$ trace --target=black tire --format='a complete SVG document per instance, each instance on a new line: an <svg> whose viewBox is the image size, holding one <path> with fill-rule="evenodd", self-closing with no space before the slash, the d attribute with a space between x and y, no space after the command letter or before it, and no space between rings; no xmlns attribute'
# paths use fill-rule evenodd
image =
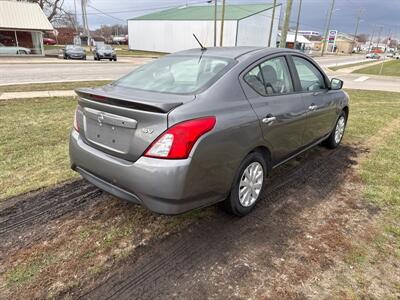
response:
<svg viewBox="0 0 400 300"><path fill-rule="evenodd" d="M23 50L18 50L18 54L21 55L27 55L27 52Z"/></svg>
<svg viewBox="0 0 400 300"><path fill-rule="evenodd" d="M117 58L112 59L115 61L117 61Z"/></svg>
<svg viewBox="0 0 400 300"><path fill-rule="evenodd" d="M109 61L112 61L114 59L110 58Z"/></svg>
<svg viewBox="0 0 400 300"><path fill-rule="evenodd" d="M343 116L344 120L344 128L343 130L345 130L347 123L347 117L348 117L345 111L342 111L338 118L332 131L328 138L324 141L323 145L330 149L334 149L340 145L338 144L340 144L344 134L344 131L342 135L338 141L335 138L336 129L338 125L339 121Z"/></svg>
<svg viewBox="0 0 400 300"><path fill-rule="evenodd" d="M226 211L237 216L244 216L250 212L253 209L257 202L263 194L265 188L265 184L267 172L267 167L265 159L260 152L252 152L243 160L239 167L232 186L230 194L224 203L224 207ZM249 165L257 161L262 166L263 172L262 177L263 179L261 189L255 201L251 205L247 206L242 205L239 199L239 189L241 178L244 176L244 172Z"/></svg>

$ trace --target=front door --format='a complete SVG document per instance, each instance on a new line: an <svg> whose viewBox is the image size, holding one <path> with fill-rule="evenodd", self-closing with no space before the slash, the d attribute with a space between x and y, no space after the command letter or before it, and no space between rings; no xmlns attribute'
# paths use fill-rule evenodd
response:
<svg viewBox="0 0 400 300"><path fill-rule="evenodd" d="M243 84L246 95L259 119L264 139L269 146L274 164L288 157L301 147L303 146L303 136L306 124L306 107L301 96L295 94L291 74L290 74L285 56L278 56L266 60L251 68L243 77Z"/></svg>
<svg viewBox="0 0 400 300"><path fill-rule="evenodd" d="M293 55L293 62L299 78L301 94L308 111L308 121L304 133L304 144L310 144L320 139L330 133L335 123L337 115L337 108L336 104L335 93L331 93L328 89L324 76L314 64L305 58Z"/></svg>

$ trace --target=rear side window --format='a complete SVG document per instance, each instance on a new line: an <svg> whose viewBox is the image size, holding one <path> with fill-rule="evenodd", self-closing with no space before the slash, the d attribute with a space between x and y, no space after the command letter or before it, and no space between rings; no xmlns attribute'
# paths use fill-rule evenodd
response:
<svg viewBox="0 0 400 300"><path fill-rule="evenodd" d="M326 88L324 78L320 71L311 63L307 60L293 55L293 60L298 74L301 85L302 91L317 91Z"/></svg>
<svg viewBox="0 0 400 300"><path fill-rule="evenodd" d="M258 93L265 96L270 95L280 95L289 93L293 92L293 86L292 82L286 61L284 57L279 57L270 59L262 63L253 69L244 76L244 80Z"/></svg>
<svg viewBox="0 0 400 300"><path fill-rule="evenodd" d="M167 56L145 65L139 68L117 81L114 85L149 91L183 94L195 92L211 81L225 69L232 60L223 58L195 56Z"/></svg>

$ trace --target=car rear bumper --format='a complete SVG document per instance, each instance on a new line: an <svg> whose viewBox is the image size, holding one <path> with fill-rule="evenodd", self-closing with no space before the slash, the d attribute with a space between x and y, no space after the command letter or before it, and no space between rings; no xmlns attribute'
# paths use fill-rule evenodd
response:
<svg viewBox="0 0 400 300"><path fill-rule="evenodd" d="M81 56L78 56L69 55L65 56L68 57L70 59L84 59L87 57L85 55Z"/></svg>
<svg viewBox="0 0 400 300"><path fill-rule="evenodd" d="M97 54L97 57L101 59L115 59L116 57L116 55L105 55Z"/></svg>
<svg viewBox="0 0 400 300"><path fill-rule="evenodd" d="M224 195L209 191L206 186L197 186L193 179L196 172L190 158L182 160L167 160L142 157L133 163L110 155L96 149L84 143L76 131L72 129L69 148L72 169L78 172L87 180L101 189L119 198L140 204L155 212L165 214L179 214L200 207L215 203L224 199Z"/></svg>

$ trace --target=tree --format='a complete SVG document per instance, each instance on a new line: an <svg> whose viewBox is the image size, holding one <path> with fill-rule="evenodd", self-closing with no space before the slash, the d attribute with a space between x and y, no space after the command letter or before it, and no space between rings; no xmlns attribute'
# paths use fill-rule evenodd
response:
<svg viewBox="0 0 400 300"><path fill-rule="evenodd" d="M358 34L357 37L356 36L358 42L361 43L366 43L369 39L369 35L364 33L360 33L362 34Z"/></svg>
<svg viewBox="0 0 400 300"><path fill-rule="evenodd" d="M62 16L65 12L63 8L65 0L28 0L28 2L37 3L41 8L43 10L47 17L50 22L54 22L55 21Z"/></svg>

